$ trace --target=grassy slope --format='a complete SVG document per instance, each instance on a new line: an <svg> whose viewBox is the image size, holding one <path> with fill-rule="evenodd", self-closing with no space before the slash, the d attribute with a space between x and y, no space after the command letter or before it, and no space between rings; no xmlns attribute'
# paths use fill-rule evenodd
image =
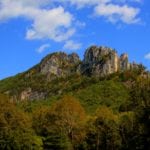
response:
<svg viewBox="0 0 150 150"><path fill-rule="evenodd" d="M79 99L81 103L84 107L85 109L88 113L92 113L101 105L105 105L110 107L117 111L122 103L124 103L128 99L129 93L123 82L120 81L114 76L110 78L104 79L92 78L78 75L70 76L71 77L57 79L51 82L47 82L43 76L38 74L35 74L31 76L26 76L26 72L13 77L0 81L0 93L7 92L5 91L10 91L11 95L14 95L19 93L23 90L29 87L37 91L46 91L48 94L47 100L35 101L27 103L21 104L21 108L22 107L28 111L30 111L35 107L37 107L43 105L50 105L64 95L68 94L74 96Z"/></svg>
<svg viewBox="0 0 150 150"><path fill-rule="evenodd" d="M80 99L81 102L88 112L92 113L93 112L98 108L98 106L102 105L106 105L106 106L110 107L115 110L118 111L121 104L125 102L128 98L129 94L127 88L121 83L113 81L109 80L111 81L102 81L95 84L90 85L84 89L80 90L79 91L75 93L75 96Z"/></svg>

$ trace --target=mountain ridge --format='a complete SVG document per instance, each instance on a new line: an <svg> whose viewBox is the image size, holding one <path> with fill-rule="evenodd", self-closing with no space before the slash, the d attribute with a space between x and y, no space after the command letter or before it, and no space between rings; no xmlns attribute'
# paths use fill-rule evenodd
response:
<svg viewBox="0 0 150 150"><path fill-rule="evenodd" d="M41 60L39 64L36 65L37 68L39 73L45 74L50 76L53 75L57 77L65 76L66 75L70 75L71 72L74 67L74 72L72 73L80 73L86 75L88 75L88 71L90 71L89 75L91 76L95 76L95 75L99 76L103 76L120 71L128 70L136 68L138 68L139 65L135 63L130 63L128 58L128 54L124 53L119 56L116 50L105 46L92 46L85 50L83 61L81 60L77 53L68 54L62 51L51 53L46 56ZM65 71L65 68L67 72L62 72ZM70 69L71 70L68 70L66 69ZM29 69L30 70L33 68Z"/></svg>
<svg viewBox="0 0 150 150"><path fill-rule="evenodd" d="M56 95L60 95L64 93L64 91L70 91L67 89L75 89L74 85L76 81L76 79L81 80L81 83L84 82L83 76L91 78L104 78L113 74L126 71L131 71L142 67L138 64L129 62L127 54L123 54L119 57L116 50L108 47L104 47L90 46L85 52L83 61L79 57L76 53L68 54L61 52L56 52L48 55L42 59L40 63L26 71L13 77L8 78L0 81L0 92L10 95L16 100L20 99L21 100L32 100L45 99L50 96Z"/></svg>

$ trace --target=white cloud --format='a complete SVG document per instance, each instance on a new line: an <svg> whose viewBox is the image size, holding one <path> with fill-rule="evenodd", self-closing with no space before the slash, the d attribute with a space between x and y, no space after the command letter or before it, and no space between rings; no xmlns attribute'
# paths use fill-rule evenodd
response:
<svg viewBox="0 0 150 150"><path fill-rule="evenodd" d="M139 14L140 10L136 8L130 7L126 5L121 6L114 4L101 4L95 7L95 14L99 16L102 16L106 18L111 22L115 23L116 22L121 21L127 24L130 24L139 22L141 20L136 16Z"/></svg>
<svg viewBox="0 0 150 150"><path fill-rule="evenodd" d="M39 39L46 38L51 39L55 41L62 41L66 40L73 35L75 31L72 27L73 16L62 7L61 6L49 9L43 8L43 6L50 3L48 0L22 0L0 0L0 21L4 21L15 18L22 17L26 18L32 21L32 23L31 28L28 29L26 34L26 38L29 39Z"/></svg>
<svg viewBox="0 0 150 150"><path fill-rule="evenodd" d="M145 55L145 59L146 59L150 60L150 53L149 53Z"/></svg>
<svg viewBox="0 0 150 150"><path fill-rule="evenodd" d="M98 16L102 16L111 22L116 22L120 21L127 24L131 24L136 23L140 20L138 16L141 10L130 5L130 3L139 2L142 0L0 0L0 23L5 21L9 21L11 19L22 17L30 21L31 23L30 27L26 30L26 39L32 40L35 39L48 39L52 40L56 42L63 42L67 41L64 46L65 48L72 49L79 49L81 45L72 41L71 38L76 32L77 29L85 26L87 24L80 20L76 20L73 13L72 15L68 10L70 6L74 6L81 9L84 7L89 7L93 8L94 13ZM77 10L80 11L82 10Z"/></svg>
<svg viewBox="0 0 150 150"><path fill-rule="evenodd" d="M72 36L75 32L75 29L71 28L72 19L73 19L72 15L70 13L66 12L65 12L63 7L59 7L49 10L41 10L34 18L34 22L32 26L27 32L27 39L38 39L47 38L52 39L56 41L63 41L67 39Z"/></svg>
<svg viewBox="0 0 150 150"><path fill-rule="evenodd" d="M140 0L64 0L60 1L63 2L70 3L71 5L75 5L78 7L76 8L89 7L93 7L94 9L94 13L98 16L102 16L106 18L108 20L113 23L120 21L124 23L129 24L137 23L141 20L140 19L138 16L140 9L132 6L129 4L134 3L138 3L142 1Z"/></svg>
<svg viewBox="0 0 150 150"><path fill-rule="evenodd" d="M37 49L38 54L39 53L42 53L43 52L48 48L50 47L50 44L45 44L41 46Z"/></svg>
<svg viewBox="0 0 150 150"><path fill-rule="evenodd" d="M69 40L65 42L64 49L69 50L79 50L81 47L81 43L77 43L71 40Z"/></svg>

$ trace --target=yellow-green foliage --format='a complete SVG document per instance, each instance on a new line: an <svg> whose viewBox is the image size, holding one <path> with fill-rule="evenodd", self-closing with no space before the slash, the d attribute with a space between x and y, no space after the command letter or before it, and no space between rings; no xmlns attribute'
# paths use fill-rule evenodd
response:
<svg viewBox="0 0 150 150"><path fill-rule="evenodd" d="M32 128L32 121L29 116L29 115L25 113L21 110L17 108L14 104L7 99L7 97L1 95L0 98L0 139L0 148L1 150L14 149L18 150L22 149L26 150L31 149L31 150L36 149L42 149L42 142L41 138L37 136Z"/></svg>

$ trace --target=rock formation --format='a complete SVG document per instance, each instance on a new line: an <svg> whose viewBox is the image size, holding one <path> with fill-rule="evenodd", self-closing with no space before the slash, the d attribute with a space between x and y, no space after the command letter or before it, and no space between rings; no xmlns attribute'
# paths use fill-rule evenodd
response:
<svg viewBox="0 0 150 150"><path fill-rule="evenodd" d="M46 93L42 92L32 91L32 89L31 88L27 88L27 89L21 92L19 99L23 101L26 100L30 100L31 101L37 99L45 99L46 95Z"/></svg>
<svg viewBox="0 0 150 150"><path fill-rule="evenodd" d="M92 75L97 76L102 76L110 74L118 71L118 65L119 61L118 56L116 51L110 48L104 47L99 47L93 46L89 48L88 48L85 53L84 59L82 63L81 72L84 74Z"/></svg>
<svg viewBox="0 0 150 150"><path fill-rule="evenodd" d="M56 52L58 53L54 53L49 55L42 60L40 64L40 73L45 74L50 77L52 78L55 77L63 77L68 76L74 73L76 73L77 69L76 68L80 61L79 56L76 54L75 53L68 55L62 52Z"/></svg>
<svg viewBox="0 0 150 150"><path fill-rule="evenodd" d="M113 49L106 47L102 47L92 46L86 50L83 61L81 61L78 55L74 53L69 55L68 55L63 52L59 52L51 54L47 56L41 61L40 66L40 73L45 74L51 79L55 77L63 77L68 76L75 73L78 73L90 76L105 76L119 71L123 71L136 68L139 66L135 63L129 63L128 56L127 54L123 54L119 57L116 51Z"/></svg>
<svg viewBox="0 0 150 150"><path fill-rule="evenodd" d="M54 81L54 79L59 78L63 78L76 74L88 76L103 77L109 75L113 73L125 71L131 69L137 68L140 66L135 63L129 63L128 56L127 54L123 54L119 57L116 51L113 49L107 47L103 47L91 46L85 52L83 61L81 61L78 55L74 53L67 55L66 53L62 52L58 52L50 54L43 59L40 63L32 68L23 74L22 78L26 80L24 83L24 88L19 91L19 97L22 101L27 99L31 100L38 99L44 99L46 98L48 94L48 89L46 92L44 88L37 91L36 86L38 81L41 83L38 85L40 88L48 84L51 84L52 80ZM32 84L31 81L35 81Z"/></svg>
<svg viewBox="0 0 150 150"><path fill-rule="evenodd" d="M128 60L128 54L125 54L125 53L121 55L120 58L120 70L123 71L130 69L130 64Z"/></svg>
<svg viewBox="0 0 150 150"><path fill-rule="evenodd" d="M105 76L119 71L123 71L136 68L138 67L138 65L134 63L130 64L128 60L128 56L127 54L123 54L119 57L116 51L113 49L106 47L101 47L91 46L93 47L88 48L85 53L84 59L82 63L81 69L81 73L86 75L99 76Z"/></svg>

